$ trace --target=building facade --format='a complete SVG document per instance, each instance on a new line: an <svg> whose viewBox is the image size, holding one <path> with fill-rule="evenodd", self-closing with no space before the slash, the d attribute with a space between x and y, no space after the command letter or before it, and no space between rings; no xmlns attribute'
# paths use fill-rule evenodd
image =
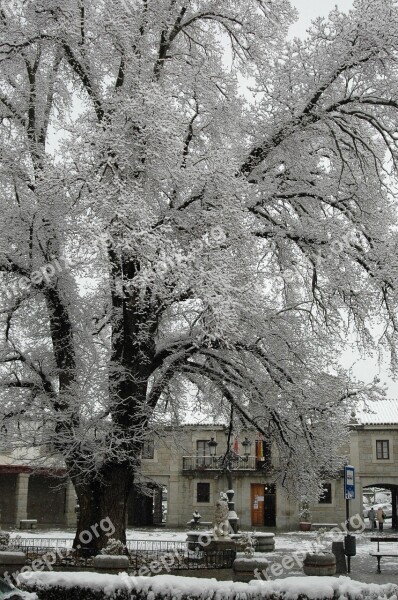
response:
<svg viewBox="0 0 398 600"><path fill-rule="evenodd" d="M168 527L186 527L196 510L200 513L203 521L212 522L215 503L221 491L226 491L232 485L239 526L244 529L268 528L285 529L297 529L300 520L298 501L288 498L286 492L273 480L273 467L277 458L270 444L259 438L256 431L246 431L231 440L230 463L222 464L227 448L226 428L221 425L185 425L175 429L165 430L146 443L143 452L139 486L134 488L129 501L127 521L128 526L164 524ZM37 519L39 526L74 527L76 522L76 499L73 487L61 470L49 467L32 470L27 461L4 453L0 458L0 522L2 526L18 526L20 519ZM356 468L356 498L349 501L350 515L362 514L363 491L375 486L391 491L393 512L392 525L397 527L398 457L398 403L395 399L377 403L377 410L358 412L350 426L350 442L346 450L347 462ZM343 477L341 473L337 478L322 482L324 493L317 504L310 506L311 520L316 523L344 523L346 516Z"/></svg>
<svg viewBox="0 0 398 600"><path fill-rule="evenodd" d="M154 441L153 454L142 459L142 477L167 488L167 527L184 527L191 520L193 511L199 511L203 521L212 521L214 514L214 506L221 491L226 491L232 482L221 461L227 450L226 428L221 425L186 425ZM282 489L274 485L272 477L272 448L264 441L259 439L256 431L247 431L240 435L239 440L234 438L232 447L239 456L230 465L235 507L238 514L240 527L274 527L285 528L289 526L297 512L296 502L291 503ZM211 455L211 446L209 442L216 443L214 456ZM244 447L245 438L251 442L250 447ZM134 505L130 508L134 513Z"/></svg>

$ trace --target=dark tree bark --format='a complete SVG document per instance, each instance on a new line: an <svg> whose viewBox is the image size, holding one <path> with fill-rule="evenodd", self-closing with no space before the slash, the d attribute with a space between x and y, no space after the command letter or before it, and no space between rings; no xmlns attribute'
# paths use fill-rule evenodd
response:
<svg viewBox="0 0 398 600"><path fill-rule="evenodd" d="M108 463L95 478L87 481L76 479L74 483L79 503L79 513L76 534L73 544L73 548L82 549L88 554L97 554L107 543L110 538L114 538L126 543L127 502L133 483L133 473L130 465L116 463Z"/></svg>

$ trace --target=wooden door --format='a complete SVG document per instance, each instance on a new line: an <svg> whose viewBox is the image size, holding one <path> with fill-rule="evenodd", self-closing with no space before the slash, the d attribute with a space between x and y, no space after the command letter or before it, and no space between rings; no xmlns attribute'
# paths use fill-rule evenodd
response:
<svg viewBox="0 0 398 600"><path fill-rule="evenodd" d="M264 526L264 484L251 484L251 514L252 526Z"/></svg>

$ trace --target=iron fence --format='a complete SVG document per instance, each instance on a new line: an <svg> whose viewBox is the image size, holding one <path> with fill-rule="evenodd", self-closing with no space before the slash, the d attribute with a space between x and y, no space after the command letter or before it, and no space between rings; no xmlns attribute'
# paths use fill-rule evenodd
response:
<svg viewBox="0 0 398 600"><path fill-rule="evenodd" d="M236 553L232 550L209 551L205 548L196 547L193 551L188 548L188 542L181 541L147 540L128 540L126 544L129 558L129 571L140 574L156 574L167 571L231 568ZM49 568L76 568L93 569L93 558L94 550L87 547L76 549L72 548L73 539L61 538L13 538L11 542L13 549L25 552L27 556L27 564L36 569Z"/></svg>
<svg viewBox="0 0 398 600"><path fill-rule="evenodd" d="M46 549L52 549L60 547L65 548L71 548L73 543L73 538L55 538L51 537L47 538L37 537L28 538L22 537L17 535L16 537L11 537L9 542L11 547L17 550L22 550L27 547L34 547Z"/></svg>

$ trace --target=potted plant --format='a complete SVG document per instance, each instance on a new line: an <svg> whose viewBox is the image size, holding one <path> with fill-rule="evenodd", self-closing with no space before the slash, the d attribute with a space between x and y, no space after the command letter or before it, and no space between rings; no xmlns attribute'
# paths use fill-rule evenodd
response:
<svg viewBox="0 0 398 600"><path fill-rule="evenodd" d="M310 513L309 505L307 501L302 501L299 513L299 527L300 531L309 531L311 528L311 511Z"/></svg>
<svg viewBox="0 0 398 600"><path fill-rule="evenodd" d="M327 542L325 539L326 530L322 528L318 531L316 540L313 545L312 552L307 553L303 563L303 571L306 575L313 576L332 576L336 574L336 556L331 552L326 549Z"/></svg>
<svg viewBox="0 0 398 600"><path fill-rule="evenodd" d="M121 571L127 571L129 566L129 554L126 546L121 541L114 538L109 538L106 547L102 549L100 553L94 557L94 568L101 572L105 571L109 573L118 573Z"/></svg>

